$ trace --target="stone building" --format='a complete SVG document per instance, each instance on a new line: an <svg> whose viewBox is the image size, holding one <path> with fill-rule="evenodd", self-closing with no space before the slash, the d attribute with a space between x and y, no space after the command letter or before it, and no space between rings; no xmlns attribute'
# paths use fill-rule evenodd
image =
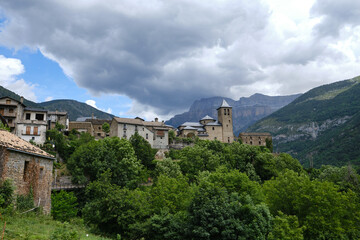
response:
<svg viewBox="0 0 360 240"><path fill-rule="evenodd" d="M67 112L55 111L49 111L47 115L48 127L48 129L54 129L56 125L56 123L58 123L64 126L67 131L69 127L69 121Z"/></svg>
<svg viewBox="0 0 360 240"><path fill-rule="evenodd" d="M272 137L270 133L240 133L239 135L239 139L243 142L241 143L257 146L266 146L266 139L272 140Z"/></svg>
<svg viewBox="0 0 360 240"><path fill-rule="evenodd" d="M155 121L149 122L151 121L146 121L140 118L130 119L132 118L121 118L115 117L112 121L110 127L110 136L116 136L122 138L128 139L137 132L141 136L148 141L153 148L159 149L163 149L168 148L169 143L168 140L168 132L172 127L168 126L163 122L159 122L157 118L155 118Z"/></svg>
<svg viewBox="0 0 360 240"><path fill-rule="evenodd" d="M73 130L74 129L80 132L80 133L85 132L89 133L91 136L95 136L94 135L93 127L91 122L86 122L70 121L69 124L69 131Z"/></svg>
<svg viewBox="0 0 360 240"><path fill-rule="evenodd" d="M30 191L31 188L33 192L34 205L42 207L44 213L49 214L51 209L51 188L53 164L54 157L37 147L11 133L4 130L0 130L0 174L1 180L11 179L15 187L15 194L22 195L27 195Z"/></svg>
<svg viewBox="0 0 360 240"><path fill-rule="evenodd" d="M15 132L16 124L18 120L22 119L23 113L25 106L23 103L23 98L19 101L9 97L3 97L1 98L0 99L0 116L1 114L5 120L6 118L7 124L11 130L11 132Z"/></svg>
<svg viewBox="0 0 360 240"><path fill-rule="evenodd" d="M109 133L105 133L102 128L103 124L106 123L111 124L111 120L95 119L86 119L85 122L91 122L93 130L92 131L94 136L96 140L106 138L104 137L109 136Z"/></svg>
<svg viewBox="0 0 360 240"><path fill-rule="evenodd" d="M178 127L178 137L192 137L196 136L204 140L218 140L225 143L232 143L234 140L233 126L232 113L232 107L223 99L222 105L217 109L218 113L218 120L216 120L207 115L198 122L186 122Z"/></svg>

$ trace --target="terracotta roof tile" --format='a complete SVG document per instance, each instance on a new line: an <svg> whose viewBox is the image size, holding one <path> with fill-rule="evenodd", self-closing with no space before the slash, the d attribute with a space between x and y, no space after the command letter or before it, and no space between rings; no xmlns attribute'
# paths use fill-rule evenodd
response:
<svg viewBox="0 0 360 240"><path fill-rule="evenodd" d="M5 130L0 129L0 146L7 148L9 148L22 151L27 152L30 154L34 154L43 156L49 158L54 158L54 157L41 149L39 147L35 146L28 142L9 132Z"/></svg>

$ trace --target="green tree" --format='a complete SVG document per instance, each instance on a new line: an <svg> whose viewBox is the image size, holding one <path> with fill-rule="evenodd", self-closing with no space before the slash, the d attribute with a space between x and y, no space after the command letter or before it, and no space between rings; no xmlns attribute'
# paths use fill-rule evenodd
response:
<svg viewBox="0 0 360 240"><path fill-rule="evenodd" d="M273 152L273 144L272 139L268 138L266 138L265 142L266 140L266 147L271 151L269 152Z"/></svg>
<svg viewBox="0 0 360 240"><path fill-rule="evenodd" d="M6 125L4 125L0 120L0 129L2 129L10 132L10 128Z"/></svg>
<svg viewBox="0 0 360 240"><path fill-rule="evenodd" d="M109 123L105 122L104 122L102 126L102 129L107 135L110 131L110 127Z"/></svg>
<svg viewBox="0 0 360 240"><path fill-rule="evenodd" d="M3 181L0 181L0 208L6 208L13 202L14 192L14 187L11 181L12 180L7 179Z"/></svg>
<svg viewBox="0 0 360 240"><path fill-rule="evenodd" d="M93 181L98 179L106 170L110 169L112 173L111 182L120 186L136 187L142 170L140 162L136 158L135 153L129 141L125 139L120 139L116 137L106 138L102 140L92 141L84 145L82 145L74 152L69 160L67 166L73 177L73 182L78 183L85 183L88 181Z"/></svg>
<svg viewBox="0 0 360 240"><path fill-rule="evenodd" d="M58 220L64 222L64 221L68 221L72 218L76 217L78 212L77 205L78 207L77 199L73 192L60 191L59 193L53 193L51 196L51 205L52 203L51 210L51 214L55 220Z"/></svg>
<svg viewBox="0 0 360 240"><path fill-rule="evenodd" d="M189 239L265 239L270 230L271 226L271 216L267 207L263 204L254 204L249 196L241 197L236 193L229 194L226 189L218 187L213 184L203 184L193 200L189 208L189 215L187 237Z"/></svg>
<svg viewBox="0 0 360 240"><path fill-rule="evenodd" d="M263 187L265 195L266 202L272 214L276 215L280 211L287 215L297 216L299 221L300 227L305 227L304 234L304 239L358 239L360 236L360 227L358 223L360 219L359 203L355 194L350 190L347 192L339 192L339 190L334 184L329 182L311 181L307 175L302 173L300 175L294 171L288 170L275 179L265 182Z"/></svg>
<svg viewBox="0 0 360 240"><path fill-rule="evenodd" d="M136 132L135 133L135 134L131 136L129 140L135 151L135 154L142 164L149 169L154 169L155 165L153 161L154 161L156 150L152 149L150 143L147 141L141 136Z"/></svg>
<svg viewBox="0 0 360 240"><path fill-rule="evenodd" d="M280 211L278 214L272 221L273 224L272 231L269 233L268 240L302 240L304 239L303 235L304 227L300 227L299 224L298 220L296 216L288 216L284 214Z"/></svg>
<svg viewBox="0 0 360 240"><path fill-rule="evenodd" d="M155 177L162 175L168 176L168 177L172 178L176 178L182 176L182 173L179 164L175 162L171 159L170 158L166 158L162 160L156 162L156 166L154 170L154 173Z"/></svg>
<svg viewBox="0 0 360 240"><path fill-rule="evenodd" d="M173 142L175 139L176 135L174 130L169 130L168 134L169 140L169 144L173 143Z"/></svg>

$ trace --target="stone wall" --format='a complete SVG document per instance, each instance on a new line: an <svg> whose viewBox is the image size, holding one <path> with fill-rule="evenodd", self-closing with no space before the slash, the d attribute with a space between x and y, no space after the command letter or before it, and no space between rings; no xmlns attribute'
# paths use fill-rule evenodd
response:
<svg viewBox="0 0 360 240"><path fill-rule="evenodd" d="M53 160L16 151L6 150L2 148L0 161L1 177L3 180L7 179L11 179L15 187L15 194L22 195L27 195L32 187L34 198L34 203L36 207L39 203L43 209L44 213L49 214L51 209L51 186L52 178Z"/></svg>

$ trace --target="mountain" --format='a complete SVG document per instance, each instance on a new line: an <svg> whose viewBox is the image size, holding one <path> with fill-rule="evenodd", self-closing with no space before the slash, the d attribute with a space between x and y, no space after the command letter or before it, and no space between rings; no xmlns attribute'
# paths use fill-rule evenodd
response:
<svg viewBox="0 0 360 240"><path fill-rule="evenodd" d="M299 159L300 162L306 166L311 166L318 167L324 164L336 165L340 166L350 162L356 165L360 165L360 150L359 146L360 138L360 76L352 79L321 86L313 89L304 94L288 105L277 111L248 128L246 132L269 132L273 135L274 149L279 152L287 152Z"/></svg>
<svg viewBox="0 0 360 240"><path fill-rule="evenodd" d="M207 115L217 119L217 109L221 104L224 98L233 108L233 117L234 131L236 136L242 131L252 124L291 102L295 99L300 96L300 94L285 96L268 96L257 93L249 97L243 97L236 101L232 99L223 97L214 97L197 100L190 107L189 111L175 116L166 122L166 124L176 127L187 121L197 122L202 118Z"/></svg>
<svg viewBox="0 0 360 240"><path fill-rule="evenodd" d="M106 119L111 120L114 116L114 115L101 111L85 103L80 102L73 100L66 99L62 100L54 100L46 102L40 103L38 104L42 107L50 111L66 111L68 114L70 121L74 121L79 117L89 117L93 114L96 118L101 119Z"/></svg>
<svg viewBox="0 0 360 240"><path fill-rule="evenodd" d="M21 96L1 86L0 87L0 98L3 97L9 97L20 102ZM24 102L23 102L25 106L33 108L42 108L37 103L30 101L24 98Z"/></svg>

